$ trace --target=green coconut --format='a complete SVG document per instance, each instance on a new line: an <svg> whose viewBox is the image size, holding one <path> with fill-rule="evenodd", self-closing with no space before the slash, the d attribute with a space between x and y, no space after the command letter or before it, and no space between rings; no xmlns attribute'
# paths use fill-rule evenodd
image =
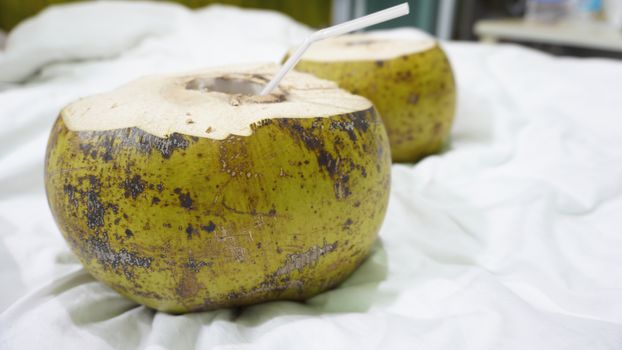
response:
<svg viewBox="0 0 622 350"><path fill-rule="evenodd" d="M451 66L442 48L431 38L423 35L415 39L408 40L389 37L374 33L348 35L325 40L312 45L295 68L300 71L311 73L321 78L337 82L339 86L355 94L361 95L371 100L380 113L385 124L390 141L393 161L400 162L415 162L426 156L441 151L447 143L455 112L456 92Z"/></svg>
<svg viewBox="0 0 622 350"><path fill-rule="evenodd" d="M152 308L175 313L244 305L273 300L304 300L341 283L365 259L376 238L386 210L390 177L390 150L386 132L372 104L363 97L352 95L333 84L306 74L291 72L272 95L255 95L276 71L275 65L215 69L185 74L142 78L112 92L81 99L63 109L52 130L46 154L45 181L50 208L63 236L86 269L96 278L128 298Z"/></svg>

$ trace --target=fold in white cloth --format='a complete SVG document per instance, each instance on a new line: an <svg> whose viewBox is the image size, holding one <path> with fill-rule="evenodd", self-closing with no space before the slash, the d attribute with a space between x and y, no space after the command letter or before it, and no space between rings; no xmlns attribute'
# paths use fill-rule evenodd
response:
<svg viewBox="0 0 622 350"><path fill-rule="evenodd" d="M259 61L278 61L289 47L301 41L310 30L276 13L216 6L193 12L170 4L93 2L59 7L42 14L11 33L6 51L0 53L0 80L15 84L0 93L0 346L4 349L209 349L346 349L622 349L622 231L622 129L620 89L622 63L609 60L556 58L515 46L445 43L458 82L459 102L450 150L414 165L394 165L389 210L378 241L370 258L342 286L303 303L273 302L237 310L223 310L179 316L165 315L132 303L89 276L70 253L50 215L43 190L43 157L49 129L60 108L77 97L107 90L143 74L191 69L203 66ZM416 35L413 31L403 30L395 35Z"/></svg>

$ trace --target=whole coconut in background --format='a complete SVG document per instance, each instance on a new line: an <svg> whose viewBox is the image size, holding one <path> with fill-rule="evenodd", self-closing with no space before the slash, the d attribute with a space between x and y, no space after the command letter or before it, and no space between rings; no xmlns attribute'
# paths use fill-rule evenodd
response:
<svg viewBox="0 0 622 350"><path fill-rule="evenodd" d="M46 157L46 189L50 208L65 239L89 272L95 277L130 299L156 309L176 313L243 305L278 299L303 300L341 283L364 260L376 238L387 207L391 163L387 134L370 101L338 89L336 84L292 71L271 96L254 96L276 71L276 66L246 66L140 79L115 91L79 100L63 110L51 132Z"/></svg>
<svg viewBox="0 0 622 350"><path fill-rule="evenodd" d="M447 142L455 113L456 95L454 79L450 64L442 48L430 37L422 33L415 35L410 39L404 39L379 33L371 33L347 35L321 41L312 45L294 69L301 71L311 73L321 78L337 82L339 86L355 94L361 95L371 100L378 110L385 124L390 140L393 162L415 162L426 156L441 151Z"/></svg>

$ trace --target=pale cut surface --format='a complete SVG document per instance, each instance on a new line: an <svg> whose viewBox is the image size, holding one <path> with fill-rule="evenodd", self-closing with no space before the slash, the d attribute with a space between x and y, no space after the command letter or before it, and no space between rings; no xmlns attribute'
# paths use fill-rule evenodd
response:
<svg viewBox="0 0 622 350"><path fill-rule="evenodd" d="M371 32L367 33L355 34L341 36L320 41L313 44L303 56L303 60L324 62L333 61L352 61L385 60L429 50L436 46L436 42L433 38L426 34L421 32L415 37L407 39L397 37L384 34L381 32ZM296 50L294 49L289 52L291 54Z"/></svg>
<svg viewBox="0 0 622 350"><path fill-rule="evenodd" d="M339 89L335 83L317 78L311 75L292 71L287 74L273 94L262 97L212 91L204 87L215 79L253 82L262 86L275 74L279 67L274 64L265 64L216 68L175 75L149 76L139 79L110 92L83 98L65 107L61 113L64 122L69 129L75 131L100 131L136 127L159 137L166 137L175 132L195 136L216 139L223 139L230 135L249 136L252 132L251 125L267 119L327 117L369 109L372 105L368 100ZM196 88L186 88L190 85Z"/></svg>

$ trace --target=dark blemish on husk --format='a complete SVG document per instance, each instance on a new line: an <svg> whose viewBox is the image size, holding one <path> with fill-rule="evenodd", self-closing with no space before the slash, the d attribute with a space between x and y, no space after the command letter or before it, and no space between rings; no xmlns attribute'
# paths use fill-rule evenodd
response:
<svg viewBox="0 0 622 350"><path fill-rule="evenodd" d="M369 122L364 118L359 117L355 114L348 114L344 116L344 120L340 120L331 122L331 129L343 131L347 133L350 140L356 142L358 138L357 138L356 130L361 134L365 133L369 127ZM342 143L341 138L336 137L337 142L336 143Z"/></svg>
<svg viewBox="0 0 622 350"><path fill-rule="evenodd" d="M70 184L66 184L63 188L63 192L67 195L69 202L75 207L77 207L79 203L77 198L75 194L80 192L76 189L76 187Z"/></svg>
<svg viewBox="0 0 622 350"><path fill-rule="evenodd" d="M126 163L125 170L125 174L129 176L130 175L132 174L132 168L135 164L135 161L129 161Z"/></svg>
<svg viewBox="0 0 622 350"><path fill-rule="evenodd" d="M411 71L404 71L402 72L397 72L395 76L396 83L397 82L406 82L412 80L412 75Z"/></svg>
<svg viewBox="0 0 622 350"><path fill-rule="evenodd" d="M87 177L90 184L90 188L82 194L86 197L86 202L87 206L85 215L87 219L87 224L89 228L93 229L104 226L105 205L100 201L99 194L101 188L101 184L99 180L96 176L92 175Z"/></svg>
<svg viewBox="0 0 622 350"><path fill-rule="evenodd" d="M154 196L152 199L151 203L152 205L156 205L161 201L160 198Z"/></svg>
<svg viewBox="0 0 622 350"><path fill-rule="evenodd" d="M196 234L197 235L199 235L199 231L195 229L192 225L188 224L188 225L185 230L185 231L187 235L187 239L192 239L192 236Z"/></svg>
<svg viewBox="0 0 622 350"><path fill-rule="evenodd" d="M213 264L212 262L198 261L196 261L192 256L188 258L188 262L185 265L185 267L189 268L195 272L199 272L201 268L206 266L210 268Z"/></svg>
<svg viewBox="0 0 622 350"><path fill-rule="evenodd" d="M358 167L358 168L360 171L362 176L365 178L367 177L367 171L365 167L361 166Z"/></svg>
<svg viewBox="0 0 622 350"><path fill-rule="evenodd" d="M156 187L156 188L158 192L162 192L163 190L163 184L159 183L161 184L157 184Z"/></svg>
<svg viewBox="0 0 622 350"><path fill-rule="evenodd" d="M346 198L351 195L351 192L348 185L349 177L349 175L344 175L334 181L334 191L337 199L342 199Z"/></svg>
<svg viewBox="0 0 622 350"><path fill-rule="evenodd" d="M327 171L331 178L335 176L338 170L337 163L335 159L331 154L326 151L322 149L319 153L317 158L318 160L318 164L322 167Z"/></svg>
<svg viewBox="0 0 622 350"><path fill-rule="evenodd" d="M216 226L212 221L209 221L208 225L203 225L202 224L201 229L209 233L213 232L215 230Z"/></svg>
<svg viewBox="0 0 622 350"><path fill-rule="evenodd" d="M146 185L146 181L142 180L140 175L136 175L129 179L125 179L123 183L123 187L125 191L125 198L132 197L132 199L136 199L145 189Z"/></svg>
<svg viewBox="0 0 622 350"><path fill-rule="evenodd" d="M242 288L240 291L234 292L233 291L228 293L226 297L228 301L234 301L248 294L248 292L244 289Z"/></svg>
<svg viewBox="0 0 622 350"><path fill-rule="evenodd" d="M336 121L332 121L331 124L331 130L338 130L346 132L351 140L355 142L357 141L357 136L354 130L354 125L352 122Z"/></svg>
<svg viewBox="0 0 622 350"><path fill-rule="evenodd" d="M383 67L384 65L384 61L380 60L376 60L378 61L375 61L376 66L379 67Z"/></svg>
<svg viewBox="0 0 622 350"><path fill-rule="evenodd" d="M114 149L113 150L115 136L113 135L105 135L107 136L103 136L102 145L101 145L104 150L104 151L101 155L102 161L103 159L106 163L107 162L113 159Z"/></svg>
<svg viewBox="0 0 622 350"><path fill-rule="evenodd" d="M134 235L134 234L130 229L126 229L125 232L126 237L129 238L133 237Z"/></svg>
<svg viewBox="0 0 622 350"><path fill-rule="evenodd" d="M174 188L174 193L178 194L179 201L181 206L187 209L192 209L193 202L190 196L189 192L182 192L180 188Z"/></svg>
<svg viewBox="0 0 622 350"><path fill-rule="evenodd" d="M354 129L360 131L358 132L363 133L366 132L369 128L369 123L366 119L361 117L354 114L350 114L345 117L349 120L349 121L353 123Z"/></svg>
<svg viewBox="0 0 622 350"><path fill-rule="evenodd" d="M185 138L182 134L175 133L166 138L162 138L148 133L137 128L123 129L100 132L77 132L84 135L85 140L97 138L97 144L89 145L80 145L81 150L85 153L90 151L91 157L99 155L101 159L105 162L113 160L115 155L122 149L137 149L141 152L146 153L150 153L154 150L158 151L164 158L168 159L177 149L186 149L189 145L189 140Z"/></svg>
<svg viewBox="0 0 622 350"><path fill-rule="evenodd" d="M312 133L308 131L299 124L295 122L292 126L292 129L296 131L299 135L301 139L310 150L316 150L322 147L323 145L320 139L312 134Z"/></svg>
<svg viewBox="0 0 622 350"><path fill-rule="evenodd" d="M190 142L182 135L178 133L174 133L167 138L162 138L143 132L139 137L139 141L138 148L142 151L148 153L154 149L158 151L165 159L169 159L174 152L175 151L181 149L186 149Z"/></svg>
<svg viewBox="0 0 622 350"><path fill-rule="evenodd" d="M93 150L93 147L95 147L91 144L79 144L79 147L81 151L82 151L85 158L90 155L93 159L96 158L97 154L97 152Z"/></svg>
<svg viewBox="0 0 622 350"><path fill-rule="evenodd" d="M342 226L344 230L346 229L350 229L350 227L353 223L353 220L350 218L349 218L344 222L343 226Z"/></svg>
<svg viewBox="0 0 622 350"><path fill-rule="evenodd" d="M129 252L124 248L118 251L111 248L108 240L108 236L105 233L102 238L96 236L92 236L87 239L87 247L89 255L97 260L105 268L109 268L116 269L120 267L124 270L126 277L130 278L131 274L127 268L132 267L150 268L152 262L152 258L142 257L133 252Z"/></svg>
<svg viewBox="0 0 622 350"><path fill-rule="evenodd" d="M115 214L118 214L119 208L120 207L116 204L108 203L107 208L113 210L111 211Z"/></svg>
<svg viewBox="0 0 622 350"><path fill-rule="evenodd" d="M322 247L315 246L305 252L287 255L286 262L273 274L276 276L288 274L295 270L301 271L305 268L316 264L320 257L335 250L338 242L337 241L331 244L325 243Z"/></svg>

